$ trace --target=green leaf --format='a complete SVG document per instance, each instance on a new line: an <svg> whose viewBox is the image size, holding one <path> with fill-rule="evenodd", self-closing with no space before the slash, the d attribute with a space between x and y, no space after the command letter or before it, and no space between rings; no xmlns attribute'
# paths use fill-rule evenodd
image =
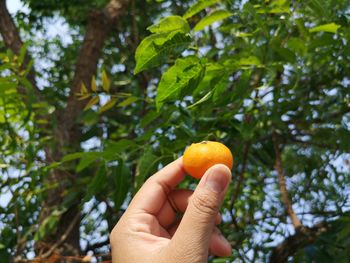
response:
<svg viewBox="0 0 350 263"><path fill-rule="evenodd" d="M304 55L306 53L307 49L305 45L305 44L306 43L299 38L293 37L289 39L287 43L288 48L301 55Z"/></svg>
<svg viewBox="0 0 350 263"><path fill-rule="evenodd" d="M77 153L68 154L64 156L61 160L61 162L66 162L77 159L81 158L85 153L86 152L75 152Z"/></svg>
<svg viewBox="0 0 350 263"><path fill-rule="evenodd" d="M314 27L309 29L309 32L313 33L314 32L323 32L336 33L337 31L341 26L333 22L333 23L324 24L319 26Z"/></svg>
<svg viewBox="0 0 350 263"><path fill-rule="evenodd" d="M309 32L305 26L305 21L301 18L297 18L296 20L295 18L295 23L300 33L300 34L304 40L309 36Z"/></svg>
<svg viewBox="0 0 350 263"><path fill-rule="evenodd" d="M134 192L135 194L142 185L146 179L147 178L156 170L155 164L160 160L160 157L159 157L154 154L151 146L147 146L137 164L136 172L135 187Z"/></svg>
<svg viewBox="0 0 350 263"><path fill-rule="evenodd" d="M249 83L252 72L251 70L246 70L242 72L242 73L239 80L236 85L234 85L233 95L232 100L239 100L242 102L251 92L251 88L249 87Z"/></svg>
<svg viewBox="0 0 350 263"><path fill-rule="evenodd" d="M225 74L223 74L219 80L215 85L214 88L213 101L215 102L219 101L219 100L222 96L222 94L226 89L229 83L229 76L226 72Z"/></svg>
<svg viewBox="0 0 350 263"><path fill-rule="evenodd" d="M207 63L205 69L205 74L199 83L197 87L193 93L193 96L197 96L201 91L211 89L215 84L218 80L222 74L225 70L224 66L218 63Z"/></svg>
<svg viewBox="0 0 350 263"><path fill-rule="evenodd" d="M255 56L248 56L250 57L245 57L238 60L238 65L247 65L251 66L252 65L257 66L261 65L260 59Z"/></svg>
<svg viewBox="0 0 350 263"><path fill-rule="evenodd" d="M214 23L215 22L222 20L229 17L233 15L234 14L230 12L225 10L217 10L205 17L197 23L195 27L194 26L194 31L198 31L202 30L207 26L208 26Z"/></svg>
<svg viewBox="0 0 350 263"><path fill-rule="evenodd" d="M259 58L255 56L247 56L249 57L234 58L230 58L225 61L224 64L227 69L236 70L241 68L246 69L246 68L250 68L253 66L260 67L262 66L261 62Z"/></svg>
<svg viewBox="0 0 350 263"><path fill-rule="evenodd" d="M7 90L16 90L18 84L15 82L10 82L6 80L1 80L0 78L0 89L1 93L4 92ZM0 94L0 95L1 96L3 94Z"/></svg>
<svg viewBox="0 0 350 263"><path fill-rule="evenodd" d="M26 55L27 54L28 42L27 42L25 43L24 43L20 49L20 52L18 57L18 61L19 65L22 65Z"/></svg>
<svg viewBox="0 0 350 263"><path fill-rule="evenodd" d="M201 99L189 106L186 108L190 109L196 106L205 102L210 99L213 93L213 90L210 91L201 98Z"/></svg>
<svg viewBox="0 0 350 263"><path fill-rule="evenodd" d="M104 91L108 93L110 89L110 81L105 71L103 71L102 74L102 87Z"/></svg>
<svg viewBox="0 0 350 263"><path fill-rule="evenodd" d="M271 9L270 9L268 13L272 14L285 13L289 13L287 14L291 13L290 8L289 6L285 6L281 7L275 7Z"/></svg>
<svg viewBox="0 0 350 263"><path fill-rule="evenodd" d="M158 111L165 101L179 98L182 92L186 89L188 90L188 93L194 88L198 85L198 81L203 77L204 68L200 62L199 58L195 56L188 56L188 57L177 59L174 66L170 67L163 75L161 79L157 89L156 104Z"/></svg>
<svg viewBox="0 0 350 263"><path fill-rule="evenodd" d="M232 262L232 259L228 258L222 258L218 259L215 259L211 262L216 263L223 263Z"/></svg>
<svg viewBox="0 0 350 263"><path fill-rule="evenodd" d="M90 99L90 100L85 107L84 110L85 111L91 108L91 107L99 102L99 96L96 96Z"/></svg>
<svg viewBox="0 0 350 263"><path fill-rule="evenodd" d="M78 97L78 100L84 100L91 97L92 95L93 94L89 93Z"/></svg>
<svg viewBox="0 0 350 263"><path fill-rule="evenodd" d="M176 56L178 55L187 48L191 41L191 36L180 31L175 31L168 33L161 33L153 34L143 40L138 47L135 54L136 66L134 72L136 74L144 70L154 67L158 66L169 59L169 56Z"/></svg>
<svg viewBox="0 0 350 263"><path fill-rule="evenodd" d="M93 76L91 82L91 90L95 92L97 91L97 88L95 76ZM84 94L83 92L82 94Z"/></svg>
<svg viewBox="0 0 350 263"><path fill-rule="evenodd" d="M318 15L318 17L322 18L327 17L327 13L324 7L324 4L320 2L318 1L320 0L309 0L311 1L306 1L306 4L312 9L313 13Z"/></svg>
<svg viewBox="0 0 350 263"><path fill-rule="evenodd" d="M98 112L101 113L102 113L110 109L116 104L117 100L117 98L111 98L108 102L101 107Z"/></svg>
<svg viewBox="0 0 350 263"><path fill-rule="evenodd" d="M224 66L218 63L214 63L210 62L212 63L207 63L206 68L206 72L211 72L217 74L218 74L224 70Z"/></svg>
<svg viewBox="0 0 350 263"><path fill-rule="evenodd" d="M121 107L125 107L130 105L135 102L139 100L139 98L135 96L131 96L121 102L116 106Z"/></svg>
<svg viewBox="0 0 350 263"><path fill-rule="evenodd" d="M27 78L23 77L21 79L20 77L20 82L27 90L31 92L33 89L32 85Z"/></svg>
<svg viewBox="0 0 350 263"><path fill-rule="evenodd" d="M100 158L102 154L101 152L85 152L81 157L79 163L76 168L76 172L79 172L86 168L91 164Z"/></svg>
<svg viewBox="0 0 350 263"><path fill-rule="evenodd" d="M142 119L140 124L142 128L144 128L150 123L155 120L159 116L159 112L155 111L156 110L152 110L148 112Z"/></svg>
<svg viewBox="0 0 350 263"><path fill-rule="evenodd" d="M81 86L80 90L80 94L87 94L88 92L88 91L84 83L82 83Z"/></svg>
<svg viewBox="0 0 350 263"><path fill-rule="evenodd" d="M118 166L116 167L112 167L112 176L111 174L114 183L113 192L113 197L115 205L115 209L119 209L123 203L127 195L129 188L130 179L131 177L130 170L125 164L123 160L119 159L118 162Z"/></svg>
<svg viewBox="0 0 350 263"><path fill-rule="evenodd" d="M285 0L273 0L269 6L271 8L268 11L268 13L272 14L283 13L291 13L290 6L290 5L289 1Z"/></svg>
<svg viewBox="0 0 350 263"><path fill-rule="evenodd" d="M187 19L191 17L208 7L214 4L219 2L219 0L198 0L194 5L189 8L183 16L183 18Z"/></svg>
<svg viewBox="0 0 350 263"><path fill-rule="evenodd" d="M284 60L291 63L295 63L296 59L295 54L288 49L287 48L275 47L274 46L274 51L280 56L281 60Z"/></svg>
<svg viewBox="0 0 350 263"><path fill-rule="evenodd" d="M93 196L103 191L107 182L106 169L104 164L103 166L102 166L98 169L97 173L90 182L87 186L87 191L85 196L84 199L85 202L89 201Z"/></svg>
<svg viewBox="0 0 350 263"><path fill-rule="evenodd" d="M137 147L137 144L132 140L122 139L120 140L115 142L110 140L106 143L104 151L101 153L103 158L107 161L113 161L119 158L121 154L130 148Z"/></svg>
<svg viewBox="0 0 350 263"><path fill-rule="evenodd" d="M173 31L180 31L184 33L189 33L190 29L189 25L185 19L179 16L170 16L160 20L158 23L147 28L150 32L155 33L167 33Z"/></svg>
<svg viewBox="0 0 350 263"><path fill-rule="evenodd" d="M37 241L41 240L42 239L49 234L53 232L53 231L56 227L61 216L64 211L54 210L50 215L46 217L40 225L34 236L34 240Z"/></svg>

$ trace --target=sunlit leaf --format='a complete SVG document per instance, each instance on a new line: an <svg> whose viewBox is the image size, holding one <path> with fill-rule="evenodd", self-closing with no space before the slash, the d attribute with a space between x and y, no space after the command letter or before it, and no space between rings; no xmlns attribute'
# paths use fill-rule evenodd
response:
<svg viewBox="0 0 350 263"><path fill-rule="evenodd" d="M171 55L177 56L186 49L191 41L191 36L180 31L173 31L169 33L159 33L153 34L143 39L143 40L138 47L135 54L136 66L134 72L136 74L144 70L154 67L158 66L162 63L167 61Z"/></svg>
<svg viewBox="0 0 350 263"><path fill-rule="evenodd" d="M150 32L155 33L165 33L173 31L180 31L184 33L189 33L190 29L189 25L185 19L179 16L169 16L160 20L158 23L147 28Z"/></svg>
<svg viewBox="0 0 350 263"><path fill-rule="evenodd" d="M125 107L130 105L135 102L139 100L139 98L134 96L131 96L121 102L116 106L121 107Z"/></svg>
<svg viewBox="0 0 350 263"><path fill-rule="evenodd" d="M99 113L102 113L114 107L117 102L118 99L116 98L111 98L108 102L103 105L99 110Z"/></svg>
<svg viewBox="0 0 350 263"><path fill-rule="evenodd" d="M34 240L37 241L41 240L49 234L53 232L58 223L63 211L55 210L50 214L50 215L46 217L40 225L34 236Z"/></svg>
<svg viewBox="0 0 350 263"><path fill-rule="evenodd" d="M257 66L261 65L260 59L255 56L250 56L248 57L247 57L239 59L237 63L240 65L252 65Z"/></svg>
<svg viewBox="0 0 350 263"><path fill-rule="evenodd" d="M336 33L337 31L341 26L333 22L333 23L324 24L319 26L314 27L309 29L309 31L313 33L314 32L323 32Z"/></svg>
<svg viewBox="0 0 350 263"><path fill-rule="evenodd" d="M88 92L88 91L84 83L82 83L81 86L80 90L80 94L87 94Z"/></svg>
<svg viewBox="0 0 350 263"><path fill-rule="evenodd" d="M186 12L183 16L183 18L187 19L193 16L206 8L219 2L221 0L197 0L194 5L191 6Z"/></svg>
<svg viewBox="0 0 350 263"><path fill-rule="evenodd" d="M177 59L174 66L170 67L163 75L157 89L156 103L158 111L165 101L179 98L184 90L188 90L186 91L189 92L197 86L199 78L203 77L204 68L198 58L194 56L188 56L188 57Z"/></svg>
<svg viewBox="0 0 350 263"><path fill-rule="evenodd" d="M91 108L91 107L99 102L99 96L96 96L90 99L90 100L86 105L84 109L84 111L85 111Z"/></svg>
<svg viewBox="0 0 350 263"><path fill-rule="evenodd" d="M110 81L105 71L103 71L102 74L102 87L105 92L109 92L110 88Z"/></svg>
<svg viewBox="0 0 350 263"><path fill-rule="evenodd" d="M213 91L209 91L208 93L204 95L201 99L192 104L187 107L189 109L190 109L199 105L205 102L210 99L213 93Z"/></svg>
<svg viewBox="0 0 350 263"><path fill-rule="evenodd" d="M95 76L93 76L91 82L91 90L95 92L97 91L97 88ZM80 93L85 94L83 92Z"/></svg>
<svg viewBox="0 0 350 263"><path fill-rule="evenodd" d="M194 26L194 31L198 31L202 30L207 26L208 26L214 23L215 22L222 20L229 17L233 15L234 14L230 12L225 10L217 10L205 17L197 23L195 27Z"/></svg>

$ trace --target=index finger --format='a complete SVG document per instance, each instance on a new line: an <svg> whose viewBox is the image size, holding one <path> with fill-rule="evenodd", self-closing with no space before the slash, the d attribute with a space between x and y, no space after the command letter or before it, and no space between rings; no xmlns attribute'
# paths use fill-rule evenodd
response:
<svg viewBox="0 0 350 263"><path fill-rule="evenodd" d="M167 199L167 197L171 190L173 189L184 179L185 173L183 166L182 156L176 160L169 164L153 175L147 180L137 193L131 202L128 209L130 211L138 210L142 210L147 213L151 214L156 215L162 207L164 203Z"/></svg>

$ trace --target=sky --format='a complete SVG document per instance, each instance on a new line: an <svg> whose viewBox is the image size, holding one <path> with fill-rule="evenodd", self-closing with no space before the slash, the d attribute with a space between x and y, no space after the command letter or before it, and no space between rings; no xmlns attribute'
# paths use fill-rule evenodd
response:
<svg viewBox="0 0 350 263"><path fill-rule="evenodd" d="M30 10L22 4L20 0L7 0L6 2L8 9L11 14L15 14L18 10L23 10L21 11L27 12Z"/></svg>

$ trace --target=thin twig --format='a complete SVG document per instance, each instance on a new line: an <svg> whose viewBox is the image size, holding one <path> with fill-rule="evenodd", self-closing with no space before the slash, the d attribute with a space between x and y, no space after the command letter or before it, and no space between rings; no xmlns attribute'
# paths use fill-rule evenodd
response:
<svg viewBox="0 0 350 263"><path fill-rule="evenodd" d="M64 233L56 243L52 245L52 246L48 251L41 255L41 258L46 258L50 256L54 251L57 248L61 245L63 244L63 243L66 239L70 233L73 229L75 225L79 219L80 218L80 214L78 213L73 219L72 221Z"/></svg>
<svg viewBox="0 0 350 263"><path fill-rule="evenodd" d="M281 152L280 152L278 136L276 132L277 131L273 131L272 137L274 149L275 151L275 168L277 172L278 176L278 182L282 198L282 201L285 207L285 209L287 213L290 218L293 225L295 229L299 229L303 226L301 222L293 209L291 200L290 200L288 192L286 185L286 181L281 158Z"/></svg>
<svg viewBox="0 0 350 263"><path fill-rule="evenodd" d="M244 146L243 158L241 171L240 172L237 176L237 182L236 187L233 193L231 198L230 209L231 217L234 224L237 229L238 226L235 217L233 214L233 208L236 201L239 195L241 187L241 185L243 181L247 163L248 155L250 147L250 142L246 142Z"/></svg>
<svg viewBox="0 0 350 263"><path fill-rule="evenodd" d="M109 243L109 239L106 240L98 243L90 244L87 246L86 251L95 251L95 249L101 248L101 247L109 245L110 241Z"/></svg>

